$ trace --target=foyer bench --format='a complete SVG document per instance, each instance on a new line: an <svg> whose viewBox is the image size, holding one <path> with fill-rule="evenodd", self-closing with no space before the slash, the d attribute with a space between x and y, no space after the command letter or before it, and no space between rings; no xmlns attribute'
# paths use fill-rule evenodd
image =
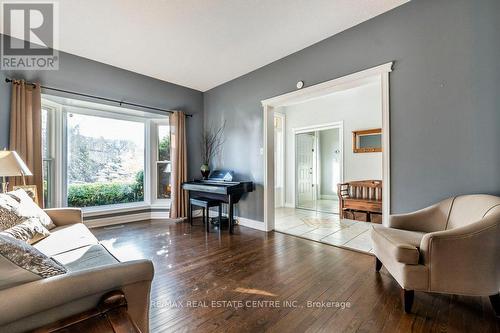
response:
<svg viewBox="0 0 500 333"><path fill-rule="evenodd" d="M361 181L354 181L338 184L339 212L341 218L351 219L360 221L378 223L382 223L382 180L363 180Z"/></svg>

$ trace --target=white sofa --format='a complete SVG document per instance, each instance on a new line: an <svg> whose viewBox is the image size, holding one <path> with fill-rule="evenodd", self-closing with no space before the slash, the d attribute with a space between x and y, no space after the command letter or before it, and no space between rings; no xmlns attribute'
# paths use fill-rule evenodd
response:
<svg viewBox="0 0 500 333"><path fill-rule="evenodd" d="M151 282L154 274L153 266L151 260L138 260L126 262L120 262L103 246L83 223L80 209L66 208L62 209L49 209L45 210L57 227L50 230L50 235L36 243L33 246L43 253L55 259L65 266L68 273L17 285L0 291L0 332L22 332L34 329L92 308L96 307L101 297L109 291L123 290L128 303L128 312L142 332L149 332L148 324Z"/></svg>

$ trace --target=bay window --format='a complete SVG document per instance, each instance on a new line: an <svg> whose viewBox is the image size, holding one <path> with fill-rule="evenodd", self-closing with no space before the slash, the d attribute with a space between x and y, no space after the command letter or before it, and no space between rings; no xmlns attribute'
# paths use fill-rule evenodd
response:
<svg viewBox="0 0 500 333"><path fill-rule="evenodd" d="M157 186L156 199L167 199L171 197L171 170L170 147L170 128L169 124L165 123L166 124L158 124L157 127L158 146L157 153L156 168Z"/></svg>
<svg viewBox="0 0 500 333"><path fill-rule="evenodd" d="M94 103L45 95L42 101L42 129L44 184L43 194L45 207L81 207L90 212L105 211L124 208L150 206L153 201L156 206L168 207L170 195L170 130L167 116Z"/></svg>
<svg viewBox="0 0 500 333"><path fill-rule="evenodd" d="M144 201L144 155L145 123L141 121L122 120L71 112L66 114L66 127L67 143L66 147L67 165L67 206L72 207L90 207Z"/></svg>

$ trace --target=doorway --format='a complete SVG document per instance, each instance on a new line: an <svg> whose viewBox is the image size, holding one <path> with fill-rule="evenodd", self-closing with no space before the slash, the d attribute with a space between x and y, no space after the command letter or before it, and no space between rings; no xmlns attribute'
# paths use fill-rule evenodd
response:
<svg viewBox="0 0 500 333"><path fill-rule="evenodd" d="M304 209L320 212L329 213L338 213L338 209L339 205L338 201L337 186L342 180L343 155L342 151L343 145L342 140L343 136L342 121L337 124L332 124L316 128L295 129L294 133L295 143L295 208Z"/></svg>
<svg viewBox="0 0 500 333"><path fill-rule="evenodd" d="M350 88L359 86L369 81L375 80L380 82L380 104L382 120L382 172L384 185L382 191L382 195L384 199L382 205L382 221L388 219L390 211L390 135L389 108L389 74L392 70L393 62L389 62L384 64L357 72L295 91L274 97L261 101L263 109L263 145L264 167L264 182L263 186L264 200L264 230L271 231L275 229L275 173L274 124L275 114L280 108L326 96L330 94Z"/></svg>

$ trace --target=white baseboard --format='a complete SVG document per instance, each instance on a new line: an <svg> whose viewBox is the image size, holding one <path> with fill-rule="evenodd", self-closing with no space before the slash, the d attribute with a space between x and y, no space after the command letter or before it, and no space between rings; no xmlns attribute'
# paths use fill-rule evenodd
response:
<svg viewBox="0 0 500 333"><path fill-rule="evenodd" d="M320 195L321 200L322 199L333 200L338 200L338 196L336 195Z"/></svg>
<svg viewBox="0 0 500 333"><path fill-rule="evenodd" d="M263 222L255 220L239 217L235 218L237 219L239 225L250 228L262 231L268 231L265 229L265 225Z"/></svg>
<svg viewBox="0 0 500 333"><path fill-rule="evenodd" d="M95 219L84 221L84 224L89 228L94 228L134 222L153 219L168 219L168 212L159 212L150 212L134 213L117 216L105 217L105 216ZM263 222L246 218L240 217L235 217L239 225L250 228L262 231L267 231ZM193 213L193 217L202 217L202 210L194 210ZM210 215L215 216L214 213Z"/></svg>
<svg viewBox="0 0 500 333"><path fill-rule="evenodd" d="M156 211L152 211L154 212L150 212L150 219L169 219L169 213L168 211L164 212Z"/></svg>
<svg viewBox="0 0 500 333"><path fill-rule="evenodd" d="M143 212L141 213L133 213L124 215L107 217L102 217L95 219L84 221L84 224L89 228L93 228L128 223L151 219L151 212Z"/></svg>
<svg viewBox="0 0 500 333"><path fill-rule="evenodd" d="M287 202L286 201L284 206L287 208L295 208L295 204L293 203Z"/></svg>
<svg viewBox="0 0 500 333"><path fill-rule="evenodd" d="M158 219L169 219L169 211L162 212L156 211L154 211L150 213L150 215L149 219L153 219L151 220ZM202 215L202 211L200 210L194 210L193 213L193 217L201 217Z"/></svg>

